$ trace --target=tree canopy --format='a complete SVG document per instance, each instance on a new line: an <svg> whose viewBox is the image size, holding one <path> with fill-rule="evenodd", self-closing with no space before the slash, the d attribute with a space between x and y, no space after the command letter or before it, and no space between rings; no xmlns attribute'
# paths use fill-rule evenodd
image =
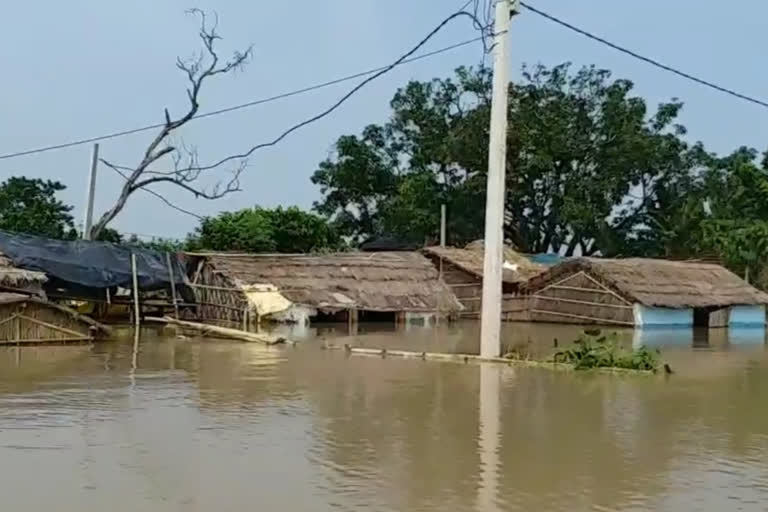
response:
<svg viewBox="0 0 768 512"><path fill-rule="evenodd" d="M255 207L232 212L224 212L215 217L205 218L188 240L186 246L190 250L211 250L257 252L302 253L341 248L342 240L332 227L320 216L303 211L296 207L268 209Z"/></svg>
<svg viewBox="0 0 768 512"><path fill-rule="evenodd" d="M568 254L619 254L632 252L632 237L663 188L691 171L690 147L679 137L686 132L675 120L683 104L675 100L660 105L651 113L644 100L632 94L632 82L612 79L610 73L590 66L573 72L567 63L550 69L540 66L524 70L522 82L510 84L507 186L507 237L523 252L543 252L562 249ZM343 136L337 142L334 155L321 163L311 179L321 187L323 198L314 207L334 222L343 234L357 238L389 232L407 233L424 241L437 238L439 205L444 202L449 209L448 230L451 243L460 244L483 236L483 227L491 80L488 69L459 68L453 78L411 83L397 92L391 103L392 114L388 123L366 127L360 136Z"/></svg>
<svg viewBox="0 0 768 512"><path fill-rule="evenodd" d="M507 140L507 183L505 236L516 248L526 253L558 252L564 255L639 256L675 258L716 257L736 271L758 276L768 265L768 156L744 147L724 157L708 153L701 143L691 144L677 118L683 106L676 98L652 107L634 93L632 81L612 78L610 71L589 67L574 70L568 63L550 68L541 65L524 68L521 81L509 84L509 130ZM367 126L360 134L339 137L331 156L320 163L311 180L320 187L322 197L313 208L353 241L388 234L428 242L438 239L440 203L448 205L448 242L456 246L483 237L491 79L489 69L459 68L453 77L409 84L397 91L391 103L392 113L387 123Z"/></svg>
<svg viewBox="0 0 768 512"><path fill-rule="evenodd" d="M21 177L11 177L0 184L0 229L55 238L63 238L76 236L71 212L73 207L65 204L55 196L66 188L61 182Z"/></svg>

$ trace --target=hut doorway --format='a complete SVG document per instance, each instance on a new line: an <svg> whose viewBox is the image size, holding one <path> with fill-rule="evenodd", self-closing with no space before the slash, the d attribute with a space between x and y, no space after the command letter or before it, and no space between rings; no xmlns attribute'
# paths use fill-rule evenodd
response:
<svg viewBox="0 0 768 512"><path fill-rule="evenodd" d="M395 324L397 316L395 312L387 311L360 311L358 317L359 321L364 322L384 323L388 323Z"/></svg>
<svg viewBox="0 0 768 512"><path fill-rule="evenodd" d="M343 310L332 312L326 312L318 310L316 314L310 317L310 323L347 323L349 320L349 311Z"/></svg>
<svg viewBox="0 0 768 512"><path fill-rule="evenodd" d="M693 327L697 327L708 328L710 323L710 314L711 310L707 308L694 308L693 313Z"/></svg>

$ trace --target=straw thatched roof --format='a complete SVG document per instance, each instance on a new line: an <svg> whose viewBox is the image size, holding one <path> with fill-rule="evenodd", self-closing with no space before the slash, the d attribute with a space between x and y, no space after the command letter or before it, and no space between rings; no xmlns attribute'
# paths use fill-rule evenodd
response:
<svg viewBox="0 0 768 512"><path fill-rule="evenodd" d="M452 247L444 247L436 246L423 249L425 254L440 258L473 275L482 278L484 262L484 249L482 241L477 241L468 245L463 249ZM545 271L547 267L530 261L524 256L518 253L512 248L505 246L504 251L504 261L517 268L514 270L505 265L503 272L503 282L514 284L525 282L532 277Z"/></svg>
<svg viewBox="0 0 768 512"><path fill-rule="evenodd" d="M204 255L214 271L223 275L235 285L244 288L250 285L272 284L291 302L320 309L351 309L388 312L458 312L462 307L452 292L439 277L432 263L418 252L386 252L382 253L339 253L323 255L310 255L210 254Z"/></svg>
<svg viewBox="0 0 768 512"><path fill-rule="evenodd" d="M583 271L631 302L654 307L681 308L713 308L737 305L751 305L768 304L768 295L756 289L722 266L707 263L684 261L675 261L635 258L631 259L609 259L579 258L565 262L534 278L524 287L525 291L533 292L576 273Z"/></svg>
<svg viewBox="0 0 768 512"><path fill-rule="evenodd" d="M0 286L22 290L27 290L38 293L42 291L42 286L47 280L45 273L34 271L24 270L14 266L10 259L0 252Z"/></svg>

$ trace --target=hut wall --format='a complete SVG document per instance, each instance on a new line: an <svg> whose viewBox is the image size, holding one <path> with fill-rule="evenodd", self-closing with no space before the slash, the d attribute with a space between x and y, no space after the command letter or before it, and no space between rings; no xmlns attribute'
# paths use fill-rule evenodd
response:
<svg viewBox="0 0 768 512"><path fill-rule="evenodd" d="M678 309L650 307L639 304L635 304L634 308L635 322L636 327L665 326L692 327L694 322L694 313L693 309Z"/></svg>
<svg viewBox="0 0 768 512"><path fill-rule="evenodd" d="M723 308L710 312L708 326L711 328L718 328L727 327L729 323L730 312L730 308Z"/></svg>
<svg viewBox="0 0 768 512"><path fill-rule="evenodd" d="M247 300L244 293L240 290L227 278L214 270L213 266L206 262L203 266L197 280L193 285L197 302L199 306L198 313L202 320L223 321L242 324L244 316L244 311L247 305Z"/></svg>
<svg viewBox="0 0 768 512"><path fill-rule="evenodd" d="M448 286L464 307L464 310L459 313L459 318L478 318L481 307L482 297L482 280L473 274L467 272L443 259L441 264L439 260L435 262L439 270L442 263L442 279Z"/></svg>
<svg viewBox="0 0 768 512"><path fill-rule="evenodd" d="M630 303L583 272L578 272L546 287L532 295L528 296L528 312L530 321L538 322L586 324L625 325L629 326L634 325L635 321L633 307Z"/></svg>
<svg viewBox="0 0 768 512"><path fill-rule="evenodd" d="M34 302L19 302L0 305L0 344L23 342L32 343L75 341L85 341L91 339L91 334L87 325L67 314L54 308ZM27 318L20 317L11 318L17 313Z"/></svg>
<svg viewBox="0 0 768 512"><path fill-rule="evenodd" d="M734 306L730 308L729 315L729 326L766 326L766 317L765 306L759 305L754 305L752 306Z"/></svg>
<svg viewBox="0 0 768 512"><path fill-rule="evenodd" d="M502 321L515 321L526 322L531 321L530 306L530 298L526 296L503 295L502 300Z"/></svg>

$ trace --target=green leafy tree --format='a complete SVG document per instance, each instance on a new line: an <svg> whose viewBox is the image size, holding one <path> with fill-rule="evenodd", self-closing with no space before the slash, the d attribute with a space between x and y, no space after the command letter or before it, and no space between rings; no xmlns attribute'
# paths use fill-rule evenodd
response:
<svg viewBox="0 0 768 512"><path fill-rule="evenodd" d="M588 67L572 72L568 63L550 69L542 66L524 70L522 82L510 84L507 187L507 236L521 251L619 255L645 249L635 233L648 222L647 213L661 202L667 188L691 171L690 148L680 139L685 129L674 122L682 106L678 101L661 104L651 113L643 99L632 95L632 82L612 79L608 71ZM439 204L447 204L449 241L456 246L483 236L491 77L488 69L459 68L454 78L410 83L393 97L391 119L382 126L368 126L360 137L346 136L339 139L334 156L321 163L312 180L320 186L323 197L314 207L333 221L344 235L355 237L387 233L424 241L437 239L439 224Z"/></svg>
<svg viewBox="0 0 768 512"><path fill-rule="evenodd" d="M233 212L225 212L215 217L206 218L187 241L187 248L191 250L205 250L259 252L304 253L340 249L343 244L341 239L325 219L317 215L305 212L296 207L268 209L257 207Z"/></svg>
<svg viewBox="0 0 768 512"><path fill-rule="evenodd" d="M66 187L60 182L22 177L12 177L0 184L0 229L9 231L32 234L54 238L68 238L76 236L71 212L73 208L65 204L56 197L57 193L63 191Z"/></svg>

